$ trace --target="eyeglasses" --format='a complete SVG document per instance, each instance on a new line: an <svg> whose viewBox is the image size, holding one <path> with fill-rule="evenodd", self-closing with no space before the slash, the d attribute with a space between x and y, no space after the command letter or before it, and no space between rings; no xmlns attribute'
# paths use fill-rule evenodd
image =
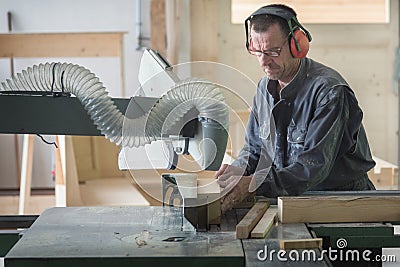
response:
<svg viewBox="0 0 400 267"><path fill-rule="evenodd" d="M283 44L279 47L277 47L269 49L262 51L254 49L252 46L249 46L248 51L250 54L258 57L262 55L263 54L270 57L276 57L280 56L280 54L284 45L285 45L288 40L288 38L287 37Z"/></svg>

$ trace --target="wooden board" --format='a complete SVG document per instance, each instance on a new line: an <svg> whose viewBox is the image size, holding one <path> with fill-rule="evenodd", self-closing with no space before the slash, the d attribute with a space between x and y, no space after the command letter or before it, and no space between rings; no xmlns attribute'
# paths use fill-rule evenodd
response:
<svg viewBox="0 0 400 267"><path fill-rule="evenodd" d="M221 224L221 211L220 192L220 188L218 183L216 179L212 178L211 179L207 179L198 179L197 184L198 188L197 189L199 199L205 199L207 204L208 220L210 224Z"/></svg>
<svg viewBox="0 0 400 267"><path fill-rule="evenodd" d="M321 248L322 246L322 238L312 238L310 239L305 239L285 240L280 240L280 249L284 250L291 249L312 249Z"/></svg>
<svg viewBox="0 0 400 267"><path fill-rule="evenodd" d="M218 44L219 34L218 30L219 22L218 23L219 15L219 5L218 1L200 0L190 1L190 10L191 18L190 22L191 38L190 55L192 61L205 61L218 62ZM210 70L202 70L198 68L195 70L191 69L193 75L195 76L202 71L206 72Z"/></svg>
<svg viewBox="0 0 400 267"><path fill-rule="evenodd" d="M98 179L114 177L125 177L125 173L118 168L118 155L120 147L110 141L103 136L72 136L72 140L75 159L76 159L78 178L79 176L79 182Z"/></svg>
<svg viewBox="0 0 400 267"><path fill-rule="evenodd" d="M22 165L21 174L20 190L19 209L19 215L25 214L25 207L28 206L31 193L32 168L33 167L34 137L36 136L29 134L25 134L24 137L23 149L21 167Z"/></svg>
<svg viewBox="0 0 400 267"><path fill-rule="evenodd" d="M389 9L387 1L383 0L376 0L372 1L358 0L347 1L339 0L326 0L322 1L318 0L281 0L280 3L288 5L295 9L298 15L298 18L301 23L315 23L319 24L328 23L384 23L388 22ZM231 5L232 14L231 17L232 23L236 23L243 24L243 22L248 16L259 8L268 4L274 3L277 1L265 0L232 0Z"/></svg>
<svg viewBox="0 0 400 267"><path fill-rule="evenodd" d="M99 57L104 56L113 57L117 57L121 56L123 32L119 32L117 33L39 33L17 34L0 34L0 57Z"/></svg>
<svg viewBox="0 0 400 267"><path fill-rule="evenodd" d="M308 197L282 197L278 198L278 212L279 218L282 223L323 223L346 222L381 222L400 221L400 196L310 196Z"/></svg>
<svg viewBox="0 0 400 267"><path fill-rule="evenodd" d="M271 206L264 214L263 216L255 227L252 231L251 234L251 238L264 238L270 230L273 225L277 220L278 207L271 208Z"/></svg>
<svg viewBox="0 0 400 267"><path fill-rule="evenodd" d="M150 25L151 23L150 32L150 47L155 50L161 53L161 55L165 56L166 48L166 17L165 4L165 0L150 0Z"/></svg>
<svg viewBox="0 0 400 267"><path fill-rule="evenodd" d="M373 183L377 189L387 190L390 189L397 189L398 187L398 166L374 156L373 158L376 163L376 166L369 171L368 175L370 179Z"/></svg>
<svg viewBox="0 0 400 267"><path fill-rule="evenodd" d="M239 223L236 227L236 238L239 239L243 239L248 238L249 234L253 229L259 221L269 207L269 202L257 202L249 211Z"/></svg>

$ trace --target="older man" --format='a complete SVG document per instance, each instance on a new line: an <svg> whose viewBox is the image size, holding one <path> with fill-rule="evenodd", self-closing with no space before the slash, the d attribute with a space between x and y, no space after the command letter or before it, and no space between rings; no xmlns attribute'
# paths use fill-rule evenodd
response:
<svg viewBox="0 0 400 267"><path fill-rule="evenodd" d="M216 174L220 185L227 193L223 200L222 207L224 211L231 208L235 202L241 201L250 194L257 194L269 197L288 195L298 195L310 190L330 190L334 191L369 190L375 189L368 177L367 173L374 165L366 135L362 123L363 114L355 95L348 84L338 72L306 57L311 36L297 20L295 10L283 5L268 5L254 12L245 22L247 37L246 44L248 52L256 57L266 76L259 81L246 131L245 144L236 160L230 165L223 165Z"/></svg>

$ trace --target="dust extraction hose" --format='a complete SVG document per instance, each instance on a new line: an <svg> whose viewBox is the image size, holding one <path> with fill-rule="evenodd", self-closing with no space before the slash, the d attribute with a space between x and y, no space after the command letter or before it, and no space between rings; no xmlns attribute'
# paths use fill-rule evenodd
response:
<svg viewBox="0 0 400 267"><path fill-rule="evenodd" d="M118 145L133 147L139 147L161 138L163 132L168 130L192 108L196 108L199 113L198 117L210 119L218 123L227 131L229 125L228 110L221 90L215 85L205 80L193 78L181 81L174 86L164 95L158 101L149 112L139 118L131 119L125 117L113 103L101 81L89 70L79 65L68 63L53 63L35 65L28 68L1 83L0 91L40 91L67 92L76 96L87 111L99 131L108 139Z"/></svg>

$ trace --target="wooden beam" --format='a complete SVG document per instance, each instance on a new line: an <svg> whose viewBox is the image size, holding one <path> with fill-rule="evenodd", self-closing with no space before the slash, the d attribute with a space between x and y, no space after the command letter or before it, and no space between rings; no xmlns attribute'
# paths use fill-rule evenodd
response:
<svg viewBox="0 0 400 267"><path fill-rule="evenodd" d="M389 1L383 0L376 0L372 1L358 0L347 1L339 0L327 0L323 1L317 0L281 0L280 3L289 5L296 10L300 22L305 23L360 23L387 23L389 18ZM232 23L237 23L242 24L249 15L259 8L275 1L255 0L232 0L231 19ZM323 12L327 10L330 12Z"/></svg>
<svg viewBox="0 0 400 267"><path fill-rule="evenodd" d="M322 238L312 238L310 239L305 239L285 240L280 240L280 249L284 250L293 249L314 249L321 248L322 246L322 242L323 242Z"/></svg>
<svg viewBox="0 0 400 267"><path fill-rule="evenodd" d="M77 206L82 206L83 204L80 192L79 185L75 156L72 141L72 136L58 135L56 140L58 146L58 150L56 154L58 167L56 170L60 172L55 176L59 178L55 184L56 207Z"/></svg>
<svg viewBox="0 0 400 267"><path fill-rule="evenodd" d="M60 144L59 139L57 134L55 137L55 142L57 146L57 147L55 150L55 184L56 186L59 185L65 186L65 179L63 171L62 164L60 148Z"/></svg>
<svg viewBox="0 0 400 267"><path fill-rule="evenodd" d="M218 54L219 24L218 22L220 15L218 7L219 5L219 1L201 0L194 1L190 1L190 10L191 18L190 22L191 34L191 61L207 61L218 62Z"/></svg>
<svg viewBox="0 0 400 267"><path fill-rule="evenodd" d="M236 227L236 238L239 239L243 239L248 238L249 234L254 228L266 211L269 207L269 202L257 202L249 211L239 223Z"/></svg>
<svg viewBox="0 0 400 267"><path fill-rule="evenodd" d="M251 232L251 238L265 238L265 237L272 227L275 222L277 221L277 218L278 208L276 207L272 208L270 208L265 212L263 216L255 227Z"/></svg>
<svg viewBox="0 0 400 267"><path fill-rule="evenodd" d="M381 222L400 221L400 196L358 196L319 196L297 197L282 197L278 198L278 212L279 218L282 223L322 223L345 222Z"/></svg>
<svg viewBox="0 0 400 267"><path fill-rule="evenodd" d="M167 59L171 65L176 65L178 62L179 45L180 39L180 1L176 0L167 0L166 3L165 14L166 12L166 55Z"/></svg>
<svg viewBox="0 0 400 267"><path fill-rule="evenodd" d="M28 206L31 193L31 189L32 169L33 163L34 141L34 135L26 134L24 135L23 146L22 158L21 167L22 167L21 174L20 191L19 206L19 215L25 214L26 207Z"/></svg>
<svg viewBox="0 0 400 267"><path fill-rule="evenodd" d="M0 34L0 57L72 57L117 57L121 56L123 32L111 33L52 33L4 34Z"/></svg>
<svg viewBox="0 0 400 267"><path fill-rule="evenodd" d="M150 5L150 44L151 48L158 51L161 55L165 56L166 52L166 13L165 0L151 0Z"/></svg>

